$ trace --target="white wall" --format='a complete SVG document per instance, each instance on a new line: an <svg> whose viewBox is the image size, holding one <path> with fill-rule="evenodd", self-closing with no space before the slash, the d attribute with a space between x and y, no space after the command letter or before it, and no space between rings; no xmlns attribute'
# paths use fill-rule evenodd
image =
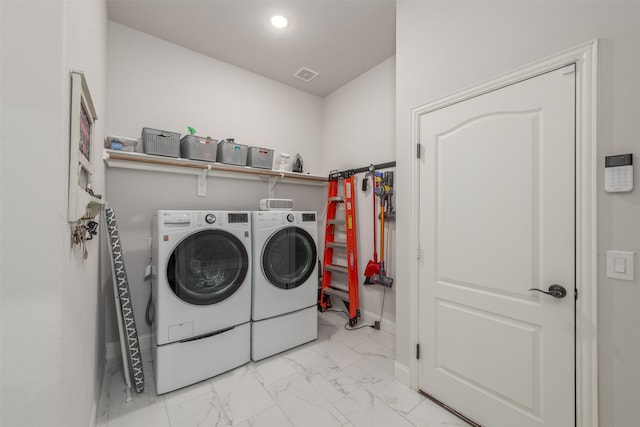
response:
<svg viewBox="0 0 640 427"><path fill-rule="evenodd" d="M398 188L408 187L408 177L403 167L413 160L415 148L411 144L410 109L416 107L595 38L599 38L598 149L598 263L599 393L600 426L640 426L640 341L636 332L640 322L638 274L634 283L605 278L604 272L605 251L611 249L635 251L637 264L640 250L640 190L622 194L604 193L603 186L604 155L634 152L634 163L639 164L638 137L640 126L640 2L540 2L536 1L492 2L399 1L397 5L397 136ZM407 329L410 302L408 291L397 288L397 360L407 367L413 354ZM398 247L398 277L401 281L407 275L409 248ZM412 233L407 224L399 223L397 232L400 242ZM398 194L398 211L410 208L406 195Z"/></svg>
<svg viewBox="0 0 640 427"><path fill-rule="evenodd" d="M324 98L323 137L323 145L328 157L325 162L328 168L341 170L388 162L395 160L395 67L395 57L391 57L356 78Z"/></svg>
<svg viewBox="0 0 640 427"><path fill-rule="evenodd" d="M329 171L324 167L322 143L322 99L129 28L109 21L108 44L108 82L109 90L107 135L138 137L144 126L185 133L187 126L195 127L199 135L216 138L235 137L238 143L275 149L275 158L283 151L293 155L300 153L304 161L304 171L326 177ZM214 177L207 178L207 197L197 197L197 176L107 168L107 200L115 210L124 251L138 333L141 337L148 336L151 328L143 321L151 283L143 278L145 266L149 264L148 240L151 236L151 217L155 210L166 209L259 210L259 199L268 197L268 182ZM326 197L326 187L278 183L275 188L275 198L293 198L295 210L316 210L321 220ZM106 342L116 342L118 338L111 292L106 292ZM110 271L105 271L105 285L109 285Z"/></svg>
<svg viewBox="0 0 640 427"><path fill-rule="evenodd" d="M205 56L113 22L109 22L109 52L108 56L109 112L108 134L138 138L144 126L187 134L187 126L193 126L199 135L220 139L233 136L237 143L275 149L274 160L282 151L294 156L298 151L303 158L305 172L324 176L322 141L322 99L239 68ZM137 150L143 150L140 143Z"/></svg>
<svg viewBox="0 0 640 427"><path fill-rule="evenodd" d="M379 64L324 98L323 119L323 145L328 157L324 163L331 169L344 170L395 161L395 56ZM363 286L365 267L373 255L373 224L372 187L370 180L366 192L361 192L361 184L365 173L358 173L356 179L356 204L358 239L358 258L360 309L366 317L365 321L378 320L382 311L382 328L395 332L395 289L403 283L394 282L392 289L385 289L380 286ZM388 276L395 277L395 222L388 222L385 246L385 263ZM394 167L384 171L395 171ZM378 256L381 255L378 243Z"/></svg>
<svg viewBox="0 0 640 427"><path fill-rule="evenodd" d="M104 340L99 318L98 247L96 241L88 244L89 256L83 261L81 253L70 248L70 227L67 220L70 96L70 68L85 71L98 116L94 134L99 140L104 131L106 88L106 3L99 0L83 2L49 0L45 1L4 1L0 2L1 28L1 150L1 291L1 393L0 424L8 426L85 426L90 424L96 397ZM103 169L99 150L94 149L92 156L96 174L94 188L99 194L104 190Z"/></svg>

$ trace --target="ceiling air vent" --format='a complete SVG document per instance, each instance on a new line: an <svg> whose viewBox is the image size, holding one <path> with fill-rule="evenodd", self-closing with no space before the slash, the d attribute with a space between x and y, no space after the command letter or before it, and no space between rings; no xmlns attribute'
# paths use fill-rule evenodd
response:
<svg viewBox="0 0 640 427"><path fill-rule="evenodd" d="M293 76L304 81L308 82L315 78L318 74L319 73L304 67L300 68Z"/></svg>

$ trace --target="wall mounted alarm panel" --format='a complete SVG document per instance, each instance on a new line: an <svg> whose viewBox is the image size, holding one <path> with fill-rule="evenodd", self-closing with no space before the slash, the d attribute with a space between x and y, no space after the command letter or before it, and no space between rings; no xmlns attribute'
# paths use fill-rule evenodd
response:
<svg viewBox="0 0 640 427"><path fill-rule="evenodd" d="M633 173L632 154L626 154L622 155L605 156L605 190L608 192L627 192L633 190Z"/></svg>

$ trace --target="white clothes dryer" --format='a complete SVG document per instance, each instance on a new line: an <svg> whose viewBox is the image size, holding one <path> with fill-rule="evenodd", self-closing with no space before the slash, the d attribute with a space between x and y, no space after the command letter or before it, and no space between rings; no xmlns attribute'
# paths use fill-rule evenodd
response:
<svg viewBox="0 0 640 427"><path fill-rule="evenodd" d="M198 382L234 368L248 362L250 358L250 325L252 262L251 241L251 216L249 212L191 211L161 210L154 215L152 222L152 260L153 354L157 393L161 394Z"/></svg>
<svg viewBox="0 0 640 427"><path fill-rule="evenodd" d="M284 211L252 211L253 243L253 275L251 325L251 359L256 361L313 340L317 338L317 295L318 290L317 261L317 225L316 212Z"/></svg>

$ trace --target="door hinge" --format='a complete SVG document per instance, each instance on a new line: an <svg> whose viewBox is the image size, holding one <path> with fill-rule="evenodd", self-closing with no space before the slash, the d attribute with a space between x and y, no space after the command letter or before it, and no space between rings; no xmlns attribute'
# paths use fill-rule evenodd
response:
<svg viewBox="0 0 640 427"><path fill-rule="evenodd" d="M420 360L420 344L418 344L420 343L416 344L416 359Z"/></svg>
<svg viewBox="0 0 640 427"><path fill-rule="evenodd" d="M578 298L578 289L576 288L575 287L574 292L575 299L577 302Z"/></svg>
<svg viewBox="0 0 640 427"><path fill-rule="evenodd" d="M416 154L418 159L422 158L421 157L421 148L420 144L417 144L416 149Z"/></svg>

